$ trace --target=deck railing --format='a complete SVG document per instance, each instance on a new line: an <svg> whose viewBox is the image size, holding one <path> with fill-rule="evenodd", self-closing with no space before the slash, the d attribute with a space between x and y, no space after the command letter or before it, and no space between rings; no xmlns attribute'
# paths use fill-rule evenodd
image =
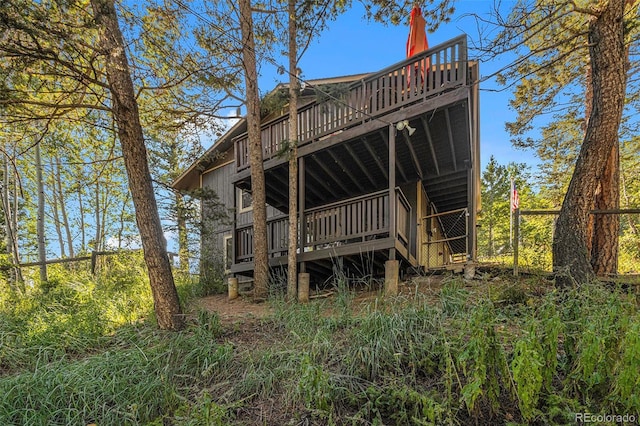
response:
<svg viewBox="0 0 640 426"><path fill-rule="evenodd" d="M320 247L327 246L333 243L342 243L363 241L367 238L374 238L382 234L387 234L389 230L388 191L382 191L308 210L304 213L306 230L305 247Z"/></svg>
<svg viewBox="0 0 640 426"><path fill-rule="evenodd" d="M340 99L330 99L320 102L313 102L299 109L297 118L298 122L298 133L297 138L299 146L315 141L336 132L376 118L405 106L424 100L445 91L467 84L467 43L466 36L460 36L456 38L427 50L352 84L347 93ZM288 129L289 116L286 114L262 126L261 134L264 151L263 156L265 160L273 158L281 149L284 141L289 140ZM238 136L235 142L235 155L237 172L249 167L248 152L248 135Z"/></svg>
<svg viewBox="0 0 640 426"><path fill-rule="evenodd" d="M283 256L287 254L288 242L288 216L282 216L268 221L267 228L268 254L270 258ZM235 263L241 263L253 260L253 240L254 238L253 225L236 228L236 256Z"/></svg>
<svg viewBox="0 0 640 426"><path fill-rule="evenodd" d="M304 215L305 235L304 250L329 248L335 245L356 244L371 239L387 237L389 233L389 192L385 190L306 210ZM288 218L284 216L267 221L268 247L268 253L271 258L286 255L288 250ZM397 237L406 247L409 243L410 233L410 206L403 193L397 188L396 193L397 214L396 219ZM236 264L253 260L253 225L248 225L236 229Z"/></svg>

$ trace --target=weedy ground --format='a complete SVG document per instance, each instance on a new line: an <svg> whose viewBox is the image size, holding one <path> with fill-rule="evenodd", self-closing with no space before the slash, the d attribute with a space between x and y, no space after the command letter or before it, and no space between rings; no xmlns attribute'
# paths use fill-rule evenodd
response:
<svg viewBox="0 0 640 426"><path fill-rule="evenodd" d="M638 287L589 283L560 292L542 275L516 279L498 270L483 270L471 281L456 275L417 276L404 283L399 297L386 297L375 287L356 290L346 281L336 282L332 294L304 305L288 303L276 295L258 306L246 301L236 301L237 315L221 306L234 306L222 296L200 299L195 297L207 292L191 281L182 283L179 289L189 315L188 328L181 333L159 332L154 325L145 273L133 273L129 259L94 277L75 272L19 295L4 292L0 303L0 425L344 425L575 424L576 413L640 414L640 331Z"/></svg>

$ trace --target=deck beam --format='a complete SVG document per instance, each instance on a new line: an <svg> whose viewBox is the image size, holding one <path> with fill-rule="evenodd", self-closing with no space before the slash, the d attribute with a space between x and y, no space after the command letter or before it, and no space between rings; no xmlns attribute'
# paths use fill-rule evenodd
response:
<svg viewBox="0 0 640 426"><path fill-rule="evenodd" d="M439 165L435 151L433 140L431 134L428 123L425 117L423 115L421 118L421 122L423 126L431 155L437 175L440 175Z"/></svg>
<svg viewBox="0 0 640 426"><path fill-rule="evenodd" d="M369 180L374 187L376 186L376 182L372 176L369 171L364 165L358 156L356 155L351 147L345 144L345 148L349 154L350 154L351 158L361 170Z"/></svg>
<svg viewBox="0 0 640 426"><path fill-rule="evenodd" d="M389 175L388 174L382 162L371 146L371 145L367 140L366 136L364 136L360 139L362 140L365 147L379 168L381 173L384 175L385 180L387 180Z"/></svg>
<svg viewBox="0 0 640 426"><path fill-rule="evenodd" d="M452 157L453 161L454 171L457 171L458 169L456 154L453 137L449 112L449 108L445 108L444 112L448 139Z"/></svg>
<svg viewBox="0 0 640 426"><path fill-rule="evenodd" d="M349 167L347 167L341 159L331 150L327 151L333 160L343 171L350 178L352 183L356 185L360 191L364 191L364 187L361 185L359 180L355 178Z"/></svg>

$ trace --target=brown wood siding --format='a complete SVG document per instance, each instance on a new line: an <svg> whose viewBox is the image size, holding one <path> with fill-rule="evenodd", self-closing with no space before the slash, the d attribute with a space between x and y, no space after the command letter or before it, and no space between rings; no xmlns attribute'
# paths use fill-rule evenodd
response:
<svg viewBox="0 0 640 426"><path fill-rule="evenodd" d="M213 190L219 196L219 201L225 205L231 213L234 208L233 204L234 200L233 191L236 190L231 179L234 173L234 167L233 163L228 163L221 166L215 167L207 171L202 174L202 186ZM243 226L252 223L253 219L253 214L250 210L246 212L238 213L237 218L237 226ZM283 214L272 206L267 206L267 219L269 220ZM219 232L231 230L231 224L220 224L214 231ZM209 213L206 211L206 207L203 207L203 217L208 217Z"/></svg>
<svg viewBox="0 0 640 426"><path fill-rule="evenodd" d="M234 167L232 163L227 164L204 173L201 178L202 180L202 187L213 190L217 195L220 202L227 208L230 218L233 207L233 193L234 187L231 178ZM211 233L231 230L231 224L219 222L213 225L213 229L208 230ZM202 218L211 217L212 213L207 210L207 205L203 203L202 212Z"/></svg>

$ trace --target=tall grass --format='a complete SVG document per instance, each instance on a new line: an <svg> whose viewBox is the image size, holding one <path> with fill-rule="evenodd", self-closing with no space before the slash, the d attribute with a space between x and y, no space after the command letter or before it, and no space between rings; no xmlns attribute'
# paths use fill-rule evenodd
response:
<svg viewBox="0 0 640 426"><path fill-rule="evenodd" d="M74 277L73 282L57 284L0 306L0 424L143 424L216 425L239 424L409 424L572 424L577 412L609 414L640 413L638 366L640 362L640 319L637 295L631 291L591 284L562 293L540 280L512 282L445 278L437 295L376 299L364 309L354 306L353 292L338 282L334 296L303 305L272 298L273 316L253 323L223 326L215 313L197 312L183 333L158 333L149 320L148 300L138 294L146 284L111 270L106 282ZM108 307L102 306L111 297L116 302Z"/></svg>

